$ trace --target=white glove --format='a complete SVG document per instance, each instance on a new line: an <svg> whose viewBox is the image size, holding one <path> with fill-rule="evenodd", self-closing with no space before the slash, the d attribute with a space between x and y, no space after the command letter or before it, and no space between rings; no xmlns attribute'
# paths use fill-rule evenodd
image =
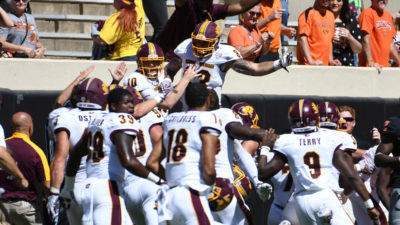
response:
<svg viewBox="0 0 400 225"><path fill-rule="evenodd" d="M273 189L271 185L267 183L262 182L258 182L260 183L257 183L256 188L257 193L261 200L266 201L264 200L269 200L271 198L271 194L273 191Z"/></svg>
<svg viewBox="0 0 400 225"><path fill-rule="evenodd" d="M366 174L372 174L374 171L376 167L374 163L374 157L369 154L367 154L368 152L364 154L362 158L356 165L357 171Z"/></svg>
<svg viewBox="0 0 400 225"><path fill-rule="evenodd" d="M98 27L100 26L96 23L94 24L92 24L91 27L91 36L98 36L99 34Z"/></svg>
<svg viewBox="0 0 400 225"><path fill-rule="evenodd" d="M53 194L48 197L47 205L47 209L52 221L56 224L58 220L59 211L60 203L59 199L59 195Z"/></svg>
<svg viewBox="0 0 400 225"><path fill-rule="evenodd" d="M174 89L171 79L167 78L165 78L159 85L160 90L166 98L166 95L167 97L172 90L174 93Z"/></svg>
<svg viewBox="0 0 400 225"><path fill-rule="evenodd" d="M286 70L288 70L285 68L292 64L293 56L292 52L288 51L288 48L286 47L285 46L282 50L282 55L279 61L280 66Z"/></svg>

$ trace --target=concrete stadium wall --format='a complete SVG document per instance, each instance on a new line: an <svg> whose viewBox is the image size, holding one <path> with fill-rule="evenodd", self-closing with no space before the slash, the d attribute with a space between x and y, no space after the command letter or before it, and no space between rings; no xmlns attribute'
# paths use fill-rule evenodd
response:
<svg viewBox="0 0 400 225"><path fill-rule="evenodd" d="M372 68L342 67L334 67L300 66L294 65L289 67L289 74L284 70L280 70L269 75L260 77L253 77L243 75L231 70L227 73L225 83L223 89L223 93L230 94L263 94L286 95L297 95L302 96L307 95L330 96L359 97L369 97L398 98L400 94L398 87L400 79L400 69L396 68L385 68L381 74L378 74L376 70ZM120 62L112 61L70 60L56 60L46 59L40 60L18 59L0 59L0 87L7 88L13 90L29 90L58 91L62 90L80 74L78 73L91 65L95 65L95 69L90 76L98 77L107 83L111 82L111 77L107 69L109 68L114 69ZM132 62L127 62L128 68L128 74L132 72L136 69L136 63Z"/></svg>

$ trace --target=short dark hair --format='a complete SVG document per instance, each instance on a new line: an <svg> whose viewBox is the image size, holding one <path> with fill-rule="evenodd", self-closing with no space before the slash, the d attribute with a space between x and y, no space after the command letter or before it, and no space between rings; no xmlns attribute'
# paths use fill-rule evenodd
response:
<svg viewBox="0 0 400 225"><path fill-rule="evenodd" d="M206 101L208 97L209 93L207 88L205 84L201 83L189 83L189 84L186 89L185 95L185 99L187 104L189 107L189 108L193 108L202 107Z"/></svg>
<svg viewBox="0 0 400 225"><path fill-rule="evenodd" d="M108 95L107 98L107 103L108 101L110 112L111 110L110 106L112 103L117 104L122 100L124 96L132 96L132 95L128 90L120 88L116 88L112 90L111 90Z"/></svg>

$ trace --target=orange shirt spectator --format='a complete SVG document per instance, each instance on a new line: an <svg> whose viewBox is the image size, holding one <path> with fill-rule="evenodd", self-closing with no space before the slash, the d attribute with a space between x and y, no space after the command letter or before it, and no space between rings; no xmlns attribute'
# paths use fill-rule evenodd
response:
<svg viewBox="0 0 400 225"><path fill-rule="evenodd" d="M322 5L325 1L316 0L314 6L314 7L308 9L299 16L298 23L298 35L299 35L297 47L297 54L298 64L303 65L340 65L339 60L333 60L332 51L332 41L334 37L335 19L334 14L326 8L330 5L328 0L326 6Z"/></svg>
<svg viewBox="0 0 400 225"><path fill-rule="evenodd" d="M260 28L260 32L265 32L269 31L273 33L274 35L274 39L272 39L269 51L272 52L276 52L279 50L280 46L280 42L281 26L282 20L281 15L279 18L271 21L267 23L264 27ZM276 10L281 9L282 11L282 5L280 0L275 0L271 1L262 1L260 4L261 19L269 16ZM271 4L270 2L272 2L272 6Z"/></svg>
<svg viewBox="0 0 400 225"><path fill-rule="evenodd" d="M363 54L359 54L359 66L365 66L376 67L379 69L380 66L386 67L390 66L389 60L389 56L391 56L391 49L394 45L393 39L396 35L396 31L394 27L392 18L391 14L387 11L383 9L379 10L372 6L372 7L365 9L360 15L358 19L361 29L363 36ZM399 62L398 56L393 58L398 65ZM365 51L370 51L368 53Z"/></svg>
<svg viewBox="0 0 400 225"><path fill-rule="evenodd" d="M233 28L231 30L228 36L228 44L236 48L240 53L244 59L254 62L258 56L262 53L266 53L269 47L270 42L274 35L270 32L265 32L261 33L257 26L258 19L260 15L260 7L261 6L257 5L252 8L244 13L240 14L240 24Z"/></svg>

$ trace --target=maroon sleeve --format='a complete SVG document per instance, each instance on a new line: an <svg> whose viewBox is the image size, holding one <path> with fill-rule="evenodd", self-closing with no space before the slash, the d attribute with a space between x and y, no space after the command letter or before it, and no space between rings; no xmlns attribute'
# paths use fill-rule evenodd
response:
<svg viewBox="0 0 400 225"><path fill-rule="evenodd" d="M213 4L213 7L211 15L212 15L212 20L214 21L222 19L225 19L226 15L227 17L227 12L229 5L230 4Z"/></svg>

